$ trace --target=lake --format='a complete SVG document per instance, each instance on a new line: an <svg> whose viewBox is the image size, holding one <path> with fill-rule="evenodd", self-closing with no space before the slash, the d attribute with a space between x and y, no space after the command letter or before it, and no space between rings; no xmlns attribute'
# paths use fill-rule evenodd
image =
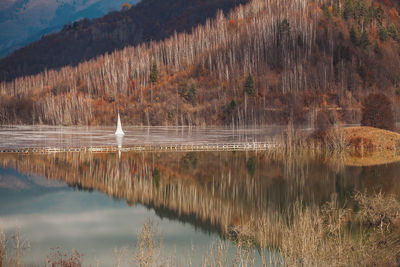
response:
<svg viewBox="0 0 400 267"><path fill-rule="evenodd" d="M400 163L375 166L359 167L346 165L346 160L321 153L304 153L293 158L276 151L248 152L165 152L161 153L141 152L104 153L77 152L73 153L31 154L0 153L0 227L10 237L17 229L30 244L30 248L24 251L23 261L26 266L43 266L51 248L59 246L64 250L75 249L84 254L84 266L111 266L115 263L114 249L129 248L120 266L128 266L132 259L131 253L138 238L137 231L141 229L146 220L151 218L162 238L163 254L176 257L183 266L187 266L189 258L198 267L212 246L221 240L229 245L233 243L231 228L259 218L284 214L287 207L298 201L310 206L321 206L335 194L341 203L351 201L351 195L357 191L380 191L400 196ZM147 142L219 142L262 141L279 133L279 127L267 129L233 130L229 129L147 128L132 128L124 139L124 144ZM2 129L0 145L4 147L17 146L45 146L84 145L116 144L111 129L56 128L46 127L39 133L35 129L21 127L18 134L14 128ZM227 253L234 259L236 252L232 247ZM261 262L255 250L256 266ZM16 253L10 248L9 257ZM271 240L271 254L275 244Z"/></svg>

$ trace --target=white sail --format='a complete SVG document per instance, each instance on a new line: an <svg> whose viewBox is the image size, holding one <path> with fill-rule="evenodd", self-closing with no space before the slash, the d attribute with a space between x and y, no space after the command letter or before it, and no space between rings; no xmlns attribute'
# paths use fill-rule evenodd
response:
<svg viewBox="0 0 400 267"><path fill-rule="evenodd" d="M115 133L115 135L117 135L121 136L125 135L122 129L121 121L120 119L120 115L118 112L118 118L117 129Z"/></svg>

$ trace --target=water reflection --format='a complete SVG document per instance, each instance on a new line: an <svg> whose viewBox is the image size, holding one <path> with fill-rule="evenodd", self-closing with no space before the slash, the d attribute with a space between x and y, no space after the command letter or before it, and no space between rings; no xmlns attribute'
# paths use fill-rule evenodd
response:
<svg viewBox="0 0 400 267"><path fill-rule="evenodd" d="M380 191L400 195L400 164L396 163L372 167L347 167L340 160L334 161L328 155L305 155L291 159L278 153L212 152L199 153L124 153L121 159L117 154L72 153L24 155L9 154L0 156L1 167L18 169L17 172L44 176L53 181L61 181L78 190L100 191L114 198L126 201L128 205L141 204L154 210L159 217L187 222L207 232L216 232L223 236L228 235L230 226L240 224L269 214L276 211L283 211L291 204L300 199L306 204L321 204L329 200L332 193L338 194L340 200L344 201L355 191Z"/></svg>

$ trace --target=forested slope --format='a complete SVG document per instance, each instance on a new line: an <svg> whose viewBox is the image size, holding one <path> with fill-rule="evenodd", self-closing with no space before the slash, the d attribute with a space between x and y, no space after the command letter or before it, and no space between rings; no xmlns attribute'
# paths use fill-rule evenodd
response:
<svg viewBox="0 0 400 267"><path fill-rule="evenodd" d="M44 36L38 41L16 51L8 57L0 60L0 80L9 80L26 75L35 74L48 69L58 68L67 65L74 65L102 54L123 48L129 45L135 45L152 40L162 40L175 32L190 31L192 27L204 22L208 18L214 17L219 9L227 12L238 4L248 2L248 0L144 0L132 7L128 5L123 6L121 11L111 12L103 17L92 20L84 19L65 26L60 32Z"/></svg>
<svg viewBox="0 0 400 267"><path fill-rule="evenodd" d="M121 113L123 123L137 125L256 125L274 123L284 124L288 122L313 124L319 117L331 122L359 123L361 102L368 93L380 91L393 98L396 118L399 118L400 76L399 38L398 33L399 25L398 3L394 1L346 0L335 1L321 0L316 1L298 0L289 1L271 0L253 0L249 4L239 7L226 16L221 13L213 20L197 27L189 34L177 34L164 40L123 49L80 64L76 67L65 67L58 71L47 71L35 76L25 77L0 85L0 123L34 123L72 125L95 125L114 124L117 108Z"/></svg>

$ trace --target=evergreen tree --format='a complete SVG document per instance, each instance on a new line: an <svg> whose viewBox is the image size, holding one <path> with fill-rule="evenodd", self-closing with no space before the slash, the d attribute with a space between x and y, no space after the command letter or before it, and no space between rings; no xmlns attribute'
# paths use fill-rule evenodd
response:
<svg viewBox="0 0 400 267"><path fill-rule="evenodd" d="M387 41L388 37L389 39L389 34L386 28L387 27L381 26L378 31L378 34L381 41Z"/></svg>
<svg viewBox="0 0 400 267"><path fill-rule="evenodd" d="M367 21L368 23L372 23L376 18L377 11L375 7L374 2L371 2L371 4L368 10L368 16Z"/></svg>
<svg viewBox="0 0 400 267"><path fill-rule="evenodd" d="M342 10L341 10L339 1L338 1L334 2L334 3L332 7L332 12L334 16L338 17L342 17Z"/></svg>
<svg viewBox="0 0 400 267"><path fill-rule="evenodd" d="M157 82L158 78L158 70L157 65L158 64L154 63L151 69L150 78L150 79L154 86Z"/></svg>
<svg viewBox="0 0 400 267"><path fill-rule="evenodd" d="M286 18L285 18L280 22L278 22L278 32L280 37L284 35L285 34L289 34L290 32L290 24Z"/></svg>
<svg viewBox="0 0 400 267"><path fill-rule="evenodd" d="M196 88L194 84L192 84L189 90L187 98L188 101L193 103L194 99L195 99L197 92Z"/></svg>
<svg viewBox="0 0 400 267"><path fill-rule="evenodd" d="M255 92L254 82L253 78L251 74L250 73L245 83L244 88L244 89L247 94L247 95L252 96L256 93Z"/></svg>
<svg viewBox="0 0 400 267"><path fill-rule="evenodd" d="M375 18L379 24L380 25L382 25L382 22L385 16L384 11L381 6L380 4L376 10L376 13Z"/></svg>
<svg viewBox="0 0 400 267"><path fill-rule="evenodd" d="M370 45L369 37L367 32L364 30L362 33L362 34L360 38L360 45L364 48L365 48Z"/></svg>
<svg viewBox="0 0 400 267"><path fill-rule="evenodd" d="M375 41L374 47L374 51L377 55L378 54L381 52L380 49L379 45L377 41Z"/></svg>
<svg viewBox="0 0 400 267"><path fill-rule="evenodd" d="M350 40L351 40L353 44L357 45L359 44L358 35L353 25L350 30Z"/></svg>
<svg viewBox="0 0 400 267"><path fill-rule="evenodd" d="M326 5L324 9L324 15L329 19L327 20L331 20L332 16L332 14L328 5Z"/></svg>
<svg viewBox="0 0 400 267"><path fill-rule="evenodd" d="M354 16L354 5L353 0L347 0L344 8L343 17L346 19L353 18Z"/></svg>
<svg viewBox="0 0 400 267"><path fill-rule="evenodd" d="M367 15L367 9L365 5L364 0L358 0L356 7L356 20L357 18L358 22L361 22L363 18L364 19L365 19Z"/></svg>
<svg viewBox="0 0 400 267"><path fill-rule="evenodd" d="M393 39L397 41L399 40L399 35L396 27L393 23L391 24L390 25L388 29L388 35Z"/></svg>
<svg viewBox="0 0 400 267"><path fill-rule="evenodd" d="M184 83L180 92L181 97L182 97L187 101L192 103L193 105L193 102L197 94L197 90L194 83L193 82L189 90L187 84L188 83Z"/></svg>

